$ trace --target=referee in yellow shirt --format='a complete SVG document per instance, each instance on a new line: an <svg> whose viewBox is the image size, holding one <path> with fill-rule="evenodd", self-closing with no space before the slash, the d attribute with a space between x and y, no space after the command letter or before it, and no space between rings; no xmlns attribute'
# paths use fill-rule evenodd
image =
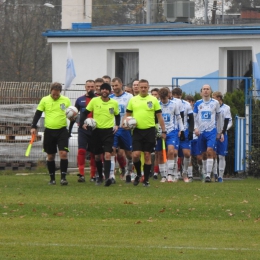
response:
<svg viewBox="0 0 260 260"><path fill-rule="evenodd" d="M61 95L62 87L61 83L55 82L51 85L51 91L50 95L43 97L40 102L38 106L35 114L33 120L31 128L31 134L36 134L37 130L37 123L41 117L41 116L44 111L45 115L44 127L45 125L43 145L44 150L47 154L47 167L49 172L50 178L49 185L56 185L55 176L55 155L57 152L57 145L59 150L61 178L60 185L67 185L68 183L66 179L67 170L68 166L68 160L67 155L68 151L68 140L69 136L67 128L66 109L71 106L71 102L69 98Z"/></svg>
<svg viewBox="0 0 260 260"><path fill-rule="evenodd" d="M156 141L155 140L155 114L162 129L162 138L165 139L166 137L166 133L165 126L160 105L158 99L148 93L149 89L149 82L142 78L139 82L139 94L130 99L127 108L125 117L132 116L136 119L137 123L136 127L133 131L133 145L132 143L133 150L132 154L133 158L133 162L136 170L137 175L133 183L135 186L139 184L141 176L141 162L140 160L141 152L144 152L144 179L143 186L147 187L150 186L149 182L149 178L151 170L151 153L154 149Z"/></svg>
<svg viewBox="0 0 260 260"><path fill-rule="evenodd" d="M97 124L96 129L92 132L93 139L95 159L97 169L99 176L97 180L96 185L100 185L103 179L102 172L102 165L101 156L104 152L104 164L105 186L109 186L112 184L112 180L109 178L111 165L111 154L113 150L114 132L115 134L118 129L120 122L119 105L117 101L113 99L109 98L111 91L111 86L107 83L103 83L100 87L101 96L93 98L89 103L86 108L86 110L81 113L80 120L80 126L87 130L87 125L84 124L84 121L87 115L91 112L93 112L93 117Z"/></svg>

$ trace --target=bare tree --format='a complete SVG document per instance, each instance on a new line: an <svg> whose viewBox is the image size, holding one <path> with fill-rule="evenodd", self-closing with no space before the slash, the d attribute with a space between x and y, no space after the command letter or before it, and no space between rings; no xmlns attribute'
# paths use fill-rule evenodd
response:
<svg viewBox="0 0 260 260"><path fill-rule="evenodd" d="M57 6L53 9L50 9L43 6L43 1L37 0L0 0L0 44L0 81L15 81L19 82L44 81L51 81L52 76L51 75L52 70L51 65L51 48L46 43L46 38L42 36L42 32L49 28L54 29L60 28L61 18L61 0L48 1Z"/></svg>

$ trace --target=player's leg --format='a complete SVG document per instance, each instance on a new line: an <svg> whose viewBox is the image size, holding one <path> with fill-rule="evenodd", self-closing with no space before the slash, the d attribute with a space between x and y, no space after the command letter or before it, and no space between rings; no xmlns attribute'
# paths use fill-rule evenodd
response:
<svg viewBox="0 0 260 260"><path fill-rule="evenodd" d="M213 168L214 156L214 149L216 137L217 133L215 128L214 130L213 130L209 132L205 133L207 142L207 149L206 153L207 161L207 171L206 175L205 182L211 182L211 173Z"/></svg>
<svg viewBox="0 0 260 260"><path fill-rule="evenodd" d="M69 136L68 131L66 128L62 128L57 131L57 144L59 151L60 161L60 165L61 179L60 184L63 185L67 185L68 183L68 181L66 179L67 172L68 166L68 156L67 156L69 151L68 146L68 142Z"/></svg>
<svg viewBox="0 0 260 260"><path fill-rule="evenodd" d="M85 132L88 131L82 128L78 128L78 146L77 163L79 172L78 177L79 175L78 182L85 182L85 163L87 144L87 140Z"/></svg>

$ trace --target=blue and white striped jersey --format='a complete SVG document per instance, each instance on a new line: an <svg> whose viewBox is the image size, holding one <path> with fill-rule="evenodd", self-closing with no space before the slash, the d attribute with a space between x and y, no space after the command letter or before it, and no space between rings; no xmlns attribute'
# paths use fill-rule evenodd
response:
<svg viewBox="0 0 260 260"><path fill-rule="evenodd" d="M171 100L169 100L168 103L165 104L160 101L160 104L162 112L162 116L164 120L167 133L169 133L173 131L173 130L177 130L179 129L179 121L181 121L180 113L179 109L179 105L175 102ZM180 126L181 129L179 130L183 130L183 126L184 125Z"/></svg>
<svg viewBox="0 0 260 260"><path fill-rule="evenodd" d="M220 112L220 106L218 101L216 100L211 98L210 100L206 102L202 99L197 101L194 105L194 114L195 128L199 129L200 133L201 132L207 131L205 132L211 131L217 127L216 122L217 124L217 116Z"/></svg>
<svg viewBox="0 0 260 260"><path fill-rule="evenodd" d="M118 96L117 97L114 93L108 96L113 99L114 99L118 102L119 106L119 111L121 120L120 125L121 127L122 122L122 118L123 118L126 112L126 109L129 101L133 96L132 94L125 92L123 92L122 95Z"/></svg>

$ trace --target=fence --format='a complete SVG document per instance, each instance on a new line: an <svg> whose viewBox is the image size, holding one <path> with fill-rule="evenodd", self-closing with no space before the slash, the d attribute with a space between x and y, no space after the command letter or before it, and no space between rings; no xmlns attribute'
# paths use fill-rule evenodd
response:
<svg viewBox="0 0 260 260"><path fill-rule="evenodd" d="M18 83L16 82L0 82L0 109L1 113L0 122L0 140L1 144L0 149L0 170L33 169L36 167L39 162L45 162L46 156L42 149L44 125L44 115L39 122L38 134L36 140L33 144L31 152L29 157L25 157L25 151L31 138L30 130L33 117L38 104L42 97L48 95L50 92L50 82L44 82ZM76 134L76 128L73 129L74 134L70 141L70 148L71 154L69 155L70 167L76 167L77 138ZM71 98L72 105L74 104L77 97L85 93L84 87L81 85L75 85L64 93ZM59 160L58 155L56 160Z"/></svg>

